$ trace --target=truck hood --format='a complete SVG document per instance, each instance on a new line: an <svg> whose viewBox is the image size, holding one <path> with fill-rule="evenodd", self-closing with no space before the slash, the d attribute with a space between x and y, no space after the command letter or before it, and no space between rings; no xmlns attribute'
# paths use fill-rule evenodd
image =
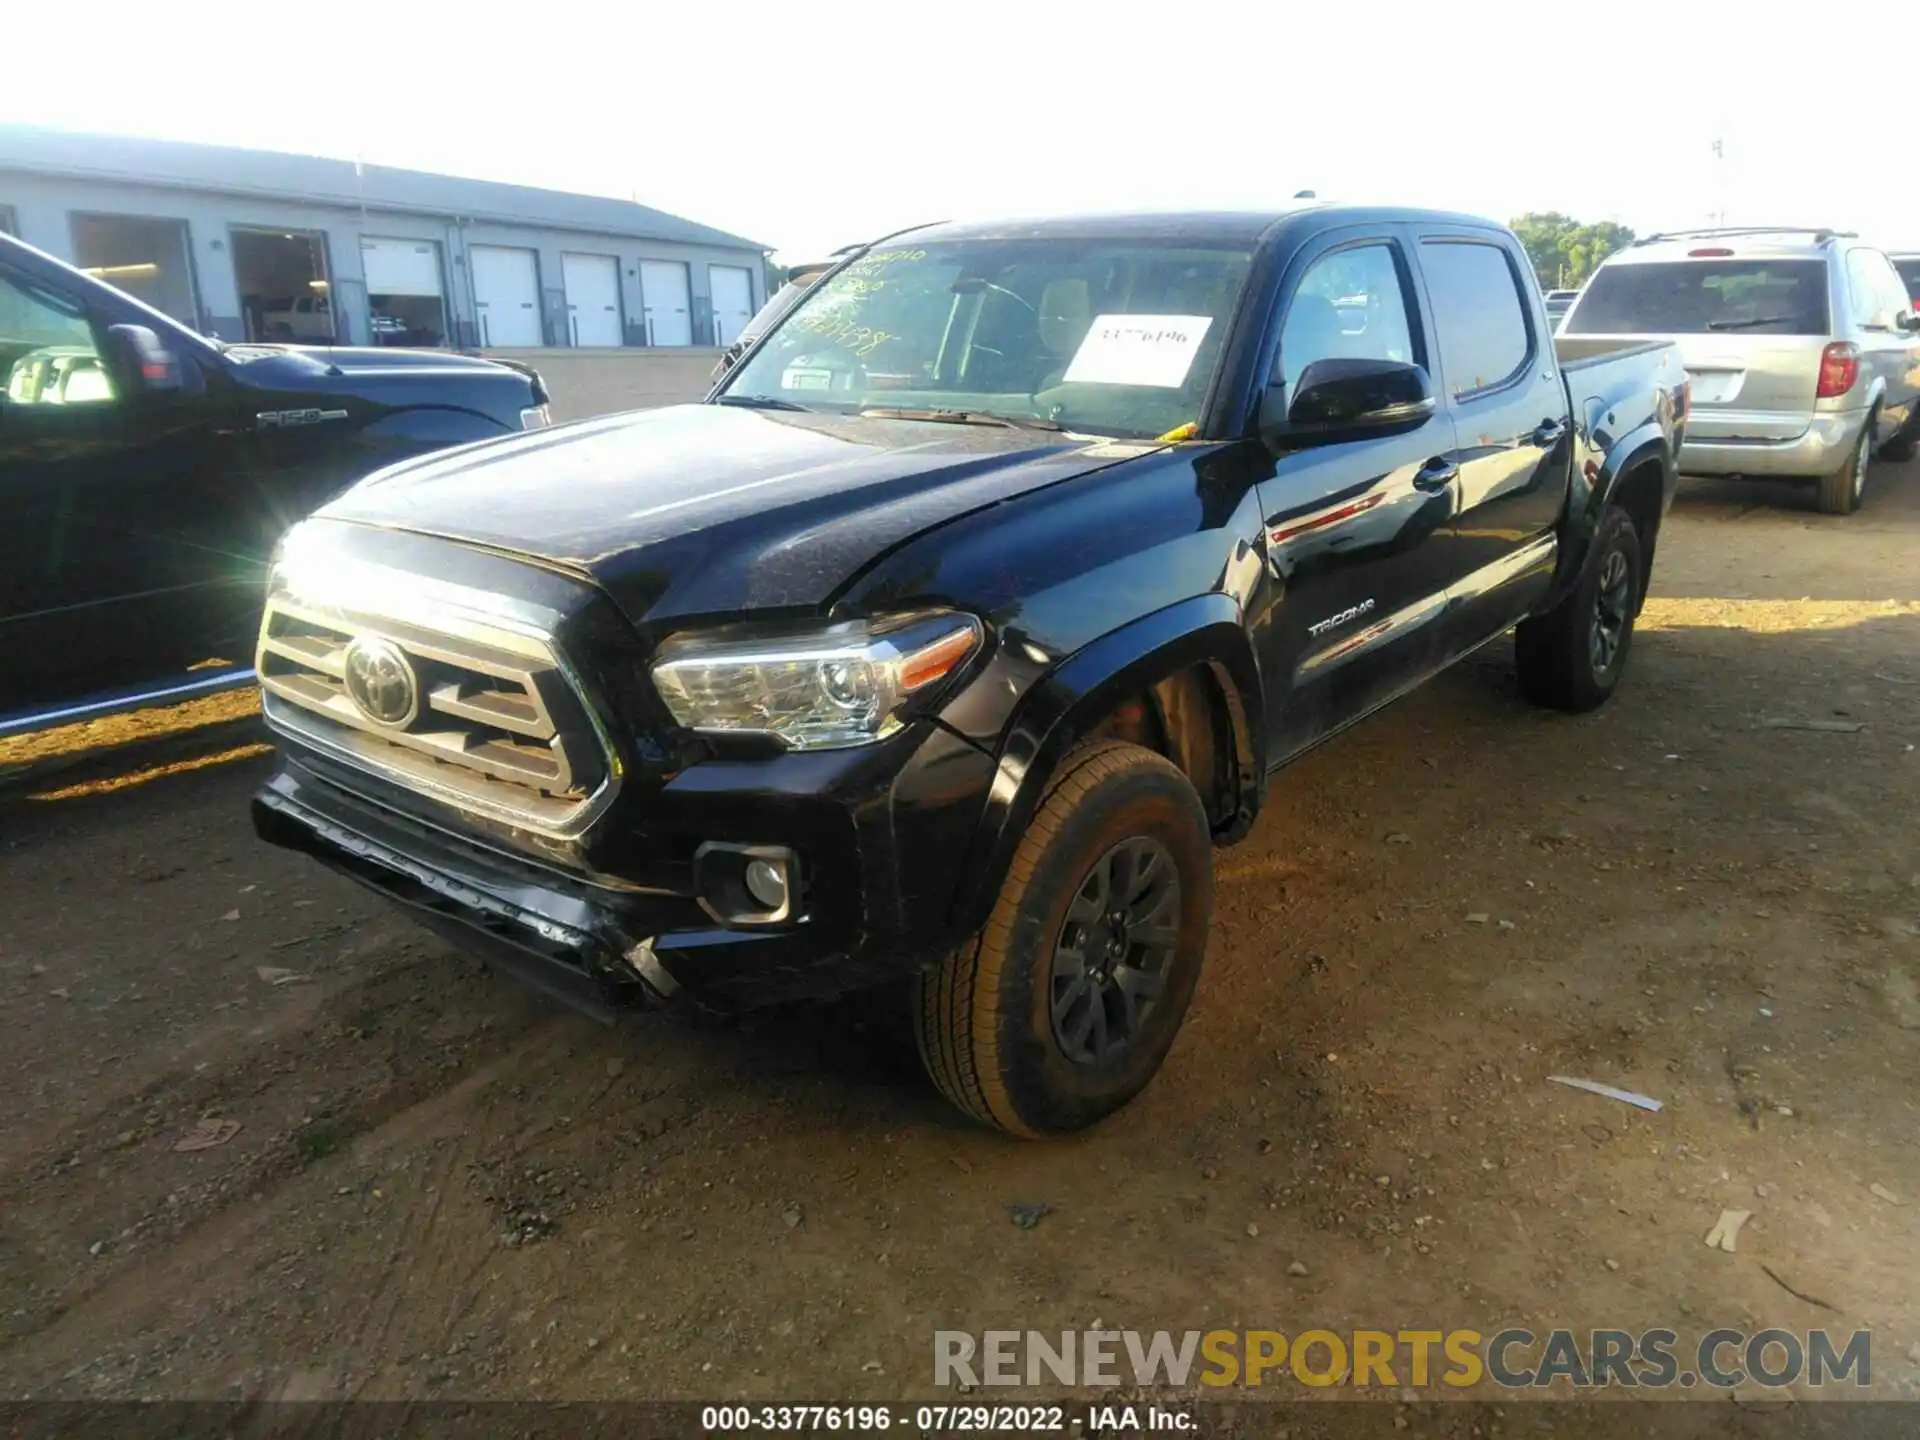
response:
<svg viewBox="0 0 1920 1440"><path fill-rule="evenodd" d="M263 375L305 378L341 373L350 376L401 374L426 372L467 376L479 373L507 375L530 373L525 365L506 365L486 358L448 352L391 348L248 343L231 345L222 352L244 379L253 382Z"/></svg>
<svg viewBox="0 0 1920 1440"><path fill-rule="evenodd" d="M503 428L519 429L521 411L546 402L548 396L537 374L526 365L451 353L394 349L251 344L230 346L222 352L230 378L264 408L345 406L363 424L391 411L419 407L451 408L487 415Z"/></svg>
<svg viewBox="0 0 1920 1440"><path fill-rule="evenodd" d="M1155 445L995 427L766 411L702 404L623 414L468 446L375 473L317 513L323 518L434 536L533 559L584 576L606 590L635 624L748 609L820 606L861 567L902 541L932 526L1025 492L1154 450Z"/></svg>

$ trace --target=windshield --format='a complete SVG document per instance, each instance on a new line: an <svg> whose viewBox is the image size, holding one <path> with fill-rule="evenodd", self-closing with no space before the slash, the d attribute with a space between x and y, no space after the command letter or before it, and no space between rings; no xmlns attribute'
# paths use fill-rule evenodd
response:
<svg viewBox="0 0 1920 1440"><path fill-rule="evenodd" d="M838 412L871 410L954 411L1013 420L1038 420L1093 434L1153 438L1197 419L1251 264L1251 252L1154 243L1066 239L931 241L865 255L809 293L729 382L722 397L741 404L753 400Z"/></svg>
<svg viewBox="0 0 1920 1440"><path fill-rule="evenodd" d="M810 285L812 276L803 282L788 281L767 301L742 330L740 339L750 341L766 331L797 299Z"/></svg>
<svg viewBox="0 0 1920 1440"><path fill-rule="evenodd" d="M1674 334L1825 335L1828 330L1827 272L1822 260L1726 260L1602 265L1562 328L1565 334Z"/></svg>

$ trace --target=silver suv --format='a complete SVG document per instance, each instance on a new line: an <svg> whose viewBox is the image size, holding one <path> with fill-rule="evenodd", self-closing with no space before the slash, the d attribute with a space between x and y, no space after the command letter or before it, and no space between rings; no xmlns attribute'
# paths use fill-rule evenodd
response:
<svg viewBox="0 0 1920 1440"><path fill-rule="evenodd" d="M1691 405L1679 459L1683 473L1811 480L1816 483L1821 510L1844 515L1860 508L1871 454L1905 460L1920 438L1920 323L1906 285L1885 253L1844 232L1784 229L1717 229L1650 236L1618 253L1601 265L1560 325L1562 355L1577 354L1583 337L1670 339L1678 344L1691 380Z"/></svg>

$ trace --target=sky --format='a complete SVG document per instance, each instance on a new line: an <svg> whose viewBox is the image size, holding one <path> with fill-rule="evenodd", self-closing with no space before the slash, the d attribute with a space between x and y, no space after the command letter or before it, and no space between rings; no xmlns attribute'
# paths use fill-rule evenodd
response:
<svg viewBox="0 0 1920 1440"><path fill-rule="evenodd" d="M1920 247L1906 136L1918 107L1897 40L1877 81L1866 64L1808 66L1808 54L1851 55L1859 33L1847 10L1787 12L1686 0L1570 5L1231 4L1213 0L976 0L817 7L743 0L549 0L538 6L345 0L286 10L219 0L115 1L86 45L7 69L0 120L321 155L627 198L761 241L789 263L923 221L1118 209L1263 208L1310 188L1322 198L1435 206L1507 219L1533 209L1622 222L1642 232L1726 221L1853 228L1891 247Z"/></svg>

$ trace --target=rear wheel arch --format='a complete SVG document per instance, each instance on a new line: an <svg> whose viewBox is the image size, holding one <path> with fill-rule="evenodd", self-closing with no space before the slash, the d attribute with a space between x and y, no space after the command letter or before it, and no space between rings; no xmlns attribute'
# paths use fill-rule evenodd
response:
<svg viewBox="0 0 1920 1440"><path fill-rule="evenodd" d="M1658 449L1644 453L1628 465L1608 492L1604 503L1617 506L1626 513L1633 523L1639 540L1643 575L1651 575L1658 534L1664 517L1667 488L1666 463ZM1638 600L1643 605L1647 587L1643 582Z"/></svg>
<svg viewBox="0 0 1920 1440"><path fill-rule="evenodd" d="M1842 516L1855 514L1861 505L1865 489L1868 469L1874 452L1874 432L1879 413L1877 401L1863 420L1860 432L1838 466L1815 481L1816 506L1824 514Z"/></svg>
<svg viewBox="0 0 1920 1440"><path fill-rule="evenodd" d="M1641 542L1643 567L1650 573L1657 536L1677 480L1677 460L1656 420L1650 421L1616 441L1600 465L1574 477L1575 500L1563 523L1562 542L1554 583L1542 608L1556 604L1579 584L1585 573L1600 525L1610 505L1621 507L1632 517Z"/></svg>

